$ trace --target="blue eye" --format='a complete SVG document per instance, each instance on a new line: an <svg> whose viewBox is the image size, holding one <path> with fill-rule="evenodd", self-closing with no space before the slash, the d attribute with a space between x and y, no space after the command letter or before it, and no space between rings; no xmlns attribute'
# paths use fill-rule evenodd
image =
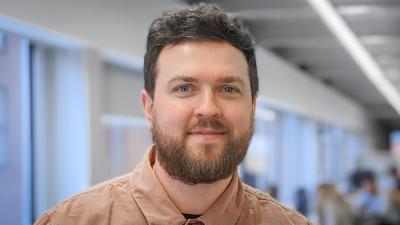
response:
<svg viewBox="0 0 400 225"><path fill-rule="evenodd" d="M234 93L238 92L238 90L232 87L224 87L223 90L223 92L228 93Z"/></svg>
<svg viewBox="0 0 400 225"><path fill-rule="evenodd" d="M191 88L189 85L181 85L183 86L179 86L177 89L177 91L182 92L188 92L192 89Z"/></svg>

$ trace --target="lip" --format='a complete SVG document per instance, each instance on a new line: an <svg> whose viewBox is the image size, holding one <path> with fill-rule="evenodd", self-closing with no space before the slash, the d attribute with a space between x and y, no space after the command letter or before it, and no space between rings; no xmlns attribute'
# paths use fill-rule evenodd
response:
<svg viewBox="0 0 400 225"><path fill-rule="evenodd" d="M195 130L197 131L192 131L188 133L191 135L204 135L206 136L211 135L209 136L216 135L223 135L227 133L226 131L209 130Z"/></svg>
<svg viewBox="0 0 400 225"><path fill-rule="evenodd" d="M219 140L226 137L226 132L217 132L213 131L215 132L199 132L189 133L189 138L193 138L194 140L209 141L214 141Z"/></svg>

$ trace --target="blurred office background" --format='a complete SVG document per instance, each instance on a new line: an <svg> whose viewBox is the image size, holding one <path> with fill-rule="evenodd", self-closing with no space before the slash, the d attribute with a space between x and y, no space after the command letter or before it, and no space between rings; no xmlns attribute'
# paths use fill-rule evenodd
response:
<svg viewBox="0 0 400 225"><path fill-rule="evenodd" d="M255 132L247 157L238 169L243 181L272 195L290 207L297 209L317 224L332 224L321 220L322 192L316 193L321 184L329 184L335 187L338 195L343 197L356 217L378 218L377 223L397 224L400 211L393 210L393 196L400 193L395 184L395 175L389 173L390 168L400 168L400 0L248 0L218 0L213 2L242 17L255 35L260 87L255 123ZM143 87L142 65L148 26L164 9L175 9L199 1L165 0L64 1L58 0L0 0L0 224L9 225L30 224L48 209L66 198L95 184L131 171L141 159L151 139L141 108L139 94ZM363 202L362 196L371 190L376 202ZM370 204L377 205L376 209L365 210Z"/></svg>

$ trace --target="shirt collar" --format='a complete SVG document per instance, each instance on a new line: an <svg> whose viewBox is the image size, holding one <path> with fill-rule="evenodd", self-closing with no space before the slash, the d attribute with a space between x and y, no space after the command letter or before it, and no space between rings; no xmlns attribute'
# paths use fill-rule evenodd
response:
<svg viewBox="0 0 400 225"><path fill-rule="evenodd" d="M130 179L131 192L147 220L150 224L184 224L186 220L178 209L171 200L158 180L152 169L152 164L154 164L155 152L155 148L153 144L147 151L143 160L133 172ZM227 188L212 206L201 216L197 220L202 222L207 225L216 224L235 224L240 215L245 201L245 196L243 188L238 176L237 172L235 172L230 183Z"/></svg>
<svg viewBox="0 0 400 225"><path fill-rule="evenodd" d="M239 178L237 172L235 172L230 183L226 189L223 193L211 207L200 217L197 219L207 225L216 224L220 225L229 224L235 224L239 217L245 204L245 193L243 187Z"/></svg>

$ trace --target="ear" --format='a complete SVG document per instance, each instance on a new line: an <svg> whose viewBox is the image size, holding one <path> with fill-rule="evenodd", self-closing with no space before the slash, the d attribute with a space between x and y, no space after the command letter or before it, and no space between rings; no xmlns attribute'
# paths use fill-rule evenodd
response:
<svg viewBox="0 0 400 225"><path fill-rule="evenodd" d="M150 95L146 90L142 90L141 95L141 100L144 113L144 115L149 124L150 128L152 126L153 118L153 100Z"/></svg>
<svg viewBox="0 0 400 225"><path fill-rule="evenodd" d="M252 104L253 112L255 112L256 108L256 103L258 95L257 93L252 100Z"/></svg>

